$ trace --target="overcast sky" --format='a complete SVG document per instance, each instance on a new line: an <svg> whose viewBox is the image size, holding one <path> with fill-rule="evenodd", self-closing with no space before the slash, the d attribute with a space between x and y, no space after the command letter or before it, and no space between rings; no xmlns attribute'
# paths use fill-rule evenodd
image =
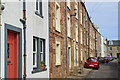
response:
<svg viewBox="0 0 120 80"><path fill-rule="evenodd" d="M92 0L92 2L90 2L90 0L89 1L88 3L86 0L85 4L89 14L92 18L91 19L95 26L96 25L99 27L100 31L100 32L104 38L105 39L106 37L111 40L115 40L118 39L118 2L116 0L112 0L115 2L109 1L103 2L103 0L99 0L99 2L95 2Z"/></svg>

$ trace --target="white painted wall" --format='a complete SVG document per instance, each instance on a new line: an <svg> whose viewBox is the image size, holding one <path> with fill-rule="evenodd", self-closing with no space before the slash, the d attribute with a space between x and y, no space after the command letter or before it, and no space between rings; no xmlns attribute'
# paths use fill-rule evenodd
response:
<svg viewBox="0 0 120 80"><path fill-rule="evenodd" d="M26 64L27 66L27 70L26 68L27 73L25 74L27 74L27 78L48 78L49 76L49 34L48 17L48 5L47 1L46 4L44 1L43 6L43 14L44 18L43 19L36 15L35 14L35 2L27 2L26 9L27 7L27 12L26 10L27 16L27 26L26 30L27 30L26 34L27 38L26 42L27 52L26 50L27 54L27 61L26 59L27 64ZM21 28L23 33L23 24L18 20L23 18L23 2L20 0L15 1L17 2L4 2L2 1L3 5L4 3L5 8L6 9L2 11L1 16L2 17L1 20L1 25L2 23L1 30L1 42L0 46L1 50L1 61L0 59L1 63L0 62L1 66L1 73L0 77L4 78L5 77L4 73L5 74L4 62L5 46L4 47L5 41L4 43L5 33L4 35L5 27L4 25L5 23ZM33 66L33 52L32 54L33 46L33 36L35 36L46 39L46 63L47 71L40 72L32 74ZM24 37L22 32L22 74L23 76L24 66L24 60L23 56L24 52Z"/></svg>
<svg viewBox="0 0 120 80"><path fill-rule="evenodd" d="M101 36L101 57L104 57L105 56L104 51L104 38L105 37Z"/></svg>

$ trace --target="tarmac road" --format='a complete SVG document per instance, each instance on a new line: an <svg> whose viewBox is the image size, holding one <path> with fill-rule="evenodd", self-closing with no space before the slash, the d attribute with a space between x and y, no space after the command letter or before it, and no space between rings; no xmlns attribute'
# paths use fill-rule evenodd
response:
<svg viewBox="0 0 120 80"><path fill-rule="evenodd" d="M95 70L93 69L90 74L85 77L88 78L118 78L118 61L116 60L114 60L108 63L100 64L100 66L99 70ZM119 74L119 76L120 76L120 75Z"/></svg>

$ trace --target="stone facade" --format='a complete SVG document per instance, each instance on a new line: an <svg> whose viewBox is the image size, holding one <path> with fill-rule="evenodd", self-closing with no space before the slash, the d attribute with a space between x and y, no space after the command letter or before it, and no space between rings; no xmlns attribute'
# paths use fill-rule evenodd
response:
<svg viewBox="0 0 120 80"><path fill-rule="evenodd" d="M65 78L67 77L67 60L66 45L66 19L65 15L66 17L66 12L65 7L66 9L65 4L65 2L57 2L57 3L60 7L60 30L61 28L60 32L56 30L56 12L55 14L56 10L55 12L56 8L56 2L49 2L49 47L50 51L49 53L50 57L49 55L50 59L50 78L62 78L60 77ZM61 48L60 53L60 65L56 65L56 41L60 42L60 50Z"/></svg>
<svg viewBox="0 0 120 80"><path fill-rule="evenodd" d="M108 40L107 43L107 51L108 55L110 55L114 57L115 58L119 58L120 56L120 40Z"/></svg>
<svg viewBox="0 0 120 80"><path fill-rule="evenodd" d="M50 78L65 78L71 75L76 75L83 70L84 64L85 63L87 58L91 56L91 57L95 57L95 38L95 33L97 33L97 38L100 38L101 38L99 33L94 26L93 23L92 23L86 8L83 2L79 2L76 1L72 2L49 2L49 35L50 59ZM56 65L56 58L57 50L56 45L56 41L59 42L60 42L60 55L61 53L60 65ZM60 12L59 10L60 16L60 18L55 16L59 13L56 12L56 4L60 6ZM100 54L100 49L99 47L101 47L100 42L102 40L98 39L97 43L96 45L100 45L98 46L98 51ZM59 30L56 30L56 24L61 26ZM60 24L57 24L56 21L58 19L60 19Z"/></svg>

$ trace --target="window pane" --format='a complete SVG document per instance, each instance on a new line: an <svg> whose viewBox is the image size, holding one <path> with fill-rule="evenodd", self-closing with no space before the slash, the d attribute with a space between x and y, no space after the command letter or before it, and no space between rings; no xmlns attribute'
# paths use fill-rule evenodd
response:
<svg viewBox="0 0 120 80"><path fill-rule="evenodd" d="M38 0L36 0L36 10L38 10Z"/></svg>
<svg viewBox="0 0 120 80"><path fill-rule="evenodd" d="M7 58L9 58L9 44L8 42L7 47L7 54L8 52L7 56L8 56Z"/></svg>
<svg viewBox="0 0 120 80"><path fill-rule="evenodd" d="M33 39L33 51L36 51L36 48L35 39Z"/></svg>
<svg viewBox="0 0 120 80"><path fill-rule="evenodd" d="M33 65L35 65L35 53L33 53Z"/></svg>
<svg viewBox="0 0 120 80"><path fill-rule="evenodd" d="M40 11L40 15L42 15L42 0L40 0L39 5L40 9L39 7Z"/></svg>
<svg viewBox="0 0 120 80"><path fill-rule="evenodd" d="M58 47L59 45L57 43L56 50L56 63L58 63Z"/></svg>
<svg viewBox="0 0 120 80"><path fill-rule="evenodd" d="M44 41L40 40L40 49L41 51L39 52L43 52L43 42Z"/></svg>

